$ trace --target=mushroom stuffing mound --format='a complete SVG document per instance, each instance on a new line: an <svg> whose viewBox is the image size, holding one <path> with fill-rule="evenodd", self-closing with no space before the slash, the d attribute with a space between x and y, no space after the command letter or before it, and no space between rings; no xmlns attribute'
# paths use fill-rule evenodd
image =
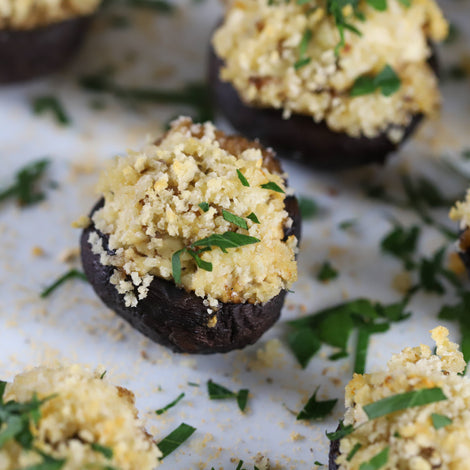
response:
<svg viewBox="0 0 470 470"><path fill-rule="evenodd" d="M429 470L436 468L446 470L467 468L470 456L470 379L462 375L466 366L462 353L458 351L458 345L448 341L448 330L442 326L431 331L437 349L434 354L428 346L423 345L413 348L408 347L389 361L387 370L365 375L356 374L346 388L346 411L345 418L335 436L329 435L333 439L330 449L330 469L348 470L357 469L416 469Z"/></svg>
<svg viewBox="0 0 470 470"><path fill-rule="evenodd" d="M380 162L412 132L422 117L436 114L440 104L436 73L437 67L431 42L443 40L448 34L448 25L434 0L403 0L363 1L311 0L303 1L235 0L230 3L223 21L214 34L210 73L216 104L236 128L250 137L258 136L263 143L287 149L291 155L300 157L303 162L317 167L344 168L372 162Z"/></svg>
<svg viewBox="0 0 470 470"><path fill-rule="evenodd" d="M297 199L287 194L286 181L272 151L264 149L258 144L237 136L227 136L209 123L199 125L186 118L179 118L161 139L141 152L131 152L125 157L114 160L101 178L99 191L103 196L91 213L89 225L84 229L81 240L82 263L88 279L105 304L150 338L178 352L201 353L225 352L254 343L278 318L287 291L297 278L296 253L300 229L300 219Z"/></svg>
<svg viewBox="0 0 470 470"><path fill-rule="evenodd" d="M64 65L78 49L88 28L92 16L100 4L102 0L0 0L0 83L7 83L31 79L54 71Z"/></svg>
<svg viewBox="0 0 470 470"><path fill-rule="evenodd" d="M136 469L151 470L157 466L161 452L143 428L134 405L134 395L126 389L111 385L98 374L94 374L77 365L52 368L39 367L17 375L12 383L0 382L1 437L0 470L34 469L81 470L85 468L132 470Z"/></svg>

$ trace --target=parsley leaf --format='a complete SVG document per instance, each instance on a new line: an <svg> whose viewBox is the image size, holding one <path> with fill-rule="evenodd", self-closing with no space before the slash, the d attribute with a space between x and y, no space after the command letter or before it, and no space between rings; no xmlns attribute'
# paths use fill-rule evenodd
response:
<svg viewBox="0 0 470 470"><path fill-rule="evenodd" d="M248 187L250 187L250 185L247 179L246 178L238 168L237 170L236 169L237 173L239 179L243 186Z"/></svg>
<svg viewBox="0 0 470 470"><path fill-rule="evenodd" d="M287 337L287 341L290 348L303 370L307 366L310 360L318 351L321 347L321 342L316 333L311 328L306 328L304 329L300 329L290 332Z"/></svg>
<svg viewBox="0 0 470 470"><path fill-rule="evenodd" d="M387 97L392 95L397 92L401 85L401 80L390 65L386 65L379 74L374 77L367 75L360 76L356 79L350 92L350 96L355 97L373 93L379 89L383 95Z"/></svg>
<svg viewBox="0 0 470 470"><path fill-rule="evenodd" d="M329 433L327 431L326 435L327 437L330 441L339 440L346 436L350 434L354 431L353 425L349 425L345 426L343 424L343 420L340 420L338 428L336 431Z"/></svg>
<svg viewBox="0 0 470 470"><path fill-rule="evenodd" d="M95 451L100 453L106 457L108 459L112 459L113 455L113 451L111 447L104 446L98 443L91 443L91 448Z"/></svg>
<svg viewBox="0 0 470 470"><path fill-rule="evenodd" d="M43 96L33 99L33 110L36 115L40 115L46 112L52 112L58 124L65 126L71 123L70 119L64 109L57 97L51 96Z"/></svg>
<svg viewBox="0 0 470 470"><path fill-rule="evenodd" d="M336 404L338 400L334 399L322 401L317 401L316 397L319 389L318 386L313 395L309 399L302 410L298 414L296 418L298 420L307 420L320 419L325 417L330 414Z"/></svg>
<svg viewBox="0 0 470 470"><path fill-rule="evenodd" d="M354 446L348 454L346 458L346 459L348 462L352 460L352 459L362 446L362 444L358 442Z"/></svg>
<svg viewBox="0 0 470 470"><path fill-rule="evenodd" d="M260 186L264 189L266 189L281 193L285 193L285 191L278 185L274 182L270 182L263 184Z"/></svg>
<svg viewBox="0 0 470 470"><path fill-rule="evenodd" d="M40 295L41 298L45 298L47 297L64 283L72 279L79 279L83 281L88 282L86 275L82 272L75 269L71 269L60 277L50 285L43 290Z"/></svg>
<svg viewBox="0 0 470 470"><path fill-rule="evenodd" d="M40 159L29 164L19 170L15 177L15 180L13 184L5 189L0 191L0 202L8 198L13 197L17 199L20 205L25 206L32 205L41 201L45 198L45 194L37 189L38 183L42 178L50 163L49 159Z"/></svg>
<svg viewBox="0 0 470 470"><path fill-rule="evenodd" d="M164 407L156 410L155 412L157 415L161 415L171 408L178 404L184 397L185 395L185 393L181 393L177 398L168 404Z"/></svg>
<svg viewBox="0 0 470 470"><path fill-rule="evenodd" d="M209 380L207 383L207 388L210 400L228 399L235 398L239 407L242 412L245 410L249 394L249 390L245 389L241 389L238 393L235 393L221 385Z"/></svg>
<svg viewBox="0 0 470 470"><path fill-rule="evenodd" d="M160 460L165 458L175 450L189 438L197 429L185 423L182 423L174 430L157 444L158 447L162 453Z"/></svg>
<svg viewBox="0 0 470 470"><path fill-rule="evenodd" d="M243 229L248 229L247 223L246 222L243 218L229 212L224 209L222 211L223 219Z"/></svg>
<svg viewBox="0 0 470 470"><path fill-rule="evenodd" d="M425 388L393 395L364 406L363 409L369 419L374 419L401 410L446 400L447 398L440 387L433 388Z"/></svg>
<svg viewBox="0 0 470 470"><path fill-rule="evenodd" d="M317 274L317 280L321 281L322 282L327 282L329 281L337 278L339 274L337 270L331 265L329 261L325 261L322 265L320 269Z"/></svg>
<svg viewBox="0 0 470 470"><path fill-rule="evenodd" d="M435 413L432 413L431 416L432 423L434 428L437 430L444 427L448 426L448 425L452 424L452 420L449 418L447 416Z"/></svg>
<svg viewBox="0 0 470 470"><path fill-rule="evenodd" d="M303 220L306 220L314 218L318 213L319 209L317 204L313 199L301 196L300 198L299 196L299 206L301 214Z"/></svg>
<svg viewBox="0 0 470 470"><path fill-rule="evenodd" d="M377 470L387 464L390 447L387 447L373 457L370 461L362 463L359 467L359 470Z"/></svg>
<svg viewBox="0 0 470 470"><path fill-rule="evenodd" d="M308 45L312 37L312 31L307 28L304 32L301 41L299 45L299 57L298 61L294 64L294 68L297 70L311 62L311 58L307 57L306 56Z"/></svg>
<svg viewBox="0 0 470 470"><path fill-rule="evenodd" d="M205 202L202 202L197 205L201 208L201 209L203 212L207 212L208 211L210 206L209 203Z"/></svg>
<svg viewBox="0 0 470 470"><path fill-rule="evenodd" d="M381 248L383 252L390 254L403 261L405 267L408 271L414 267L414 263L412 260L412 256L415 252L421 231L419 226L413 226L409 228L405 228L397 223L394 228L381 240Z"/></svg>
<svg viewBox="0 0 470 470"><path fill-rule="evenodd" d="M260 222L256 215L252 212L246 217L254 223L256 224L260 224Z"/></svg>

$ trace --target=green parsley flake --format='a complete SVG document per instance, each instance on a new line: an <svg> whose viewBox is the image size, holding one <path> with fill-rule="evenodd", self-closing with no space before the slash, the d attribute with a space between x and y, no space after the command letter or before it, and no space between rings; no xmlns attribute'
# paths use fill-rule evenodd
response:
<svg viewBox="0 0 470 470"><path fill-rule="evenodd" d="M432 423L434 428L437 430L444 427L448 426L448 425L452 424L452 420L449 418L447 416L435 413L432 413L431 416Z"/></svg>
<svg viewBox="0 0 470 470"><path fill-rule="evenodd" d="M386 65L379 74L374 77L367 75L360 76L356 79L350 92L350 96L355 97L374 93L379 89L384 96L388 97L397 92L401 85L401 80L390 65Z"/></svg>
<svg viewBox="0 0 470 470"><path fill-rule="evenodd" d="M109 447L101 445L97 443L92 443L91 446L91 448L95 451L100 453L106 457L108 459L112 459L113 455L113 450Z"/></svg>
<svg viewBox="0 0 470 470"><path fill-rule="evenodd" d="M364 406L363 409L369 419L375 419L394 412L414 407L421 406L445 400L447 400L447 398L440 387L433 388L426 388L394 395L385 398Z"/></svg>
<svg viewBox="0 0 470 470"><path fill-rule="evenodd" d="M205 202L202 202L197 205L201 208L201 209L203 212L207 212L208 211L210 206L209 203Z"/></svg>
<svg viewBox="0 0 470 470"><path fill-rule="evenodd" d="M229 212L224 209L222 211L223 219L243 229L247 230L248 228L246 221L243 218Z"/></svg>
<svg viewBox="0 0 470 470"><path fill-rule="evenodd" d="M263 184L260 186L264 189L266 189L281 193L285 193L285 191L279 186L274 182L270 182Z"/></svg>
<svg viewBox="0 0 470 470"><path fill-rule="evenodd" d="M242 389L237 393L235 393L225 387L210 380L207 383L207 388L209 397L211 400L232 399L236 399L239 409L243 412L246 407L249 393L249 389Z"/></svg>
<svg viewBox="0 0 470 470"><path fill-rule="evenodd" d="M168 404L164 407L160 409L158 409L154 412L158 415L161 415L165 413L168 410L176 405L184 398L185 394L186 393L181 393L177 398Z"/></svg>
<svg viewBox="0 0 470 470"><path fill-rule="evenodd" d="M387 447L373 457L370 461L362 463L359 467L359 470L377 470L383 467L387 462L390 448Z"/></svg>
<svg viewBox="0 0 470 470"><path fill-rule="evenodd" d="M336 404L338 400L334 399L322 401L317 401L316 397L319 389L319 386L317 388L304 407L298 414L296 418L298 420L310 420L321 419L325 417L330 414Z"/></svg>
<svg viewBox="0 0 470 470"><path fill-rule="evenodd" d="M86 275L82 272L75 269L71 269L60 277L48 287L44 289L40 295L41 298L45 298L47 297L64 283L72 279L79 279L83 281L88 282Z"/></svg>
<svg viewBox="0 0 470 470"><path fill-rule="evenodd" d="M173 431L163 439L157 444L158 447L162 453L160 460L164 459L186 441L197 429L185 423L182 423Z"/></svg>
<svg viewBox="0 0 470 470"><path fill-rule="evenodd" d="M339 274L337 270L331 265L329 261L325 261L320 268L317 274L317 280L318 280L322 282L327 282L329 281L337 278Z"/></svg>
<svg viewBox="0 0 470 470"><path fill-rule="evenodd" d="M52 112L58 124L65 126L71 123L70 119L65 110L60 102L56 97L52 96L42 96L34 99L33 102L33 110L35 114L40 115L46 112Z"/></svg>
<svg viewBox="0 0 470 470"><path fill-rule="evenodd" d="M250 185L247 179L246 178L238 168L237 170L236 169L237 173L239 179L243 186L248 187L250 187Z"/></svg>

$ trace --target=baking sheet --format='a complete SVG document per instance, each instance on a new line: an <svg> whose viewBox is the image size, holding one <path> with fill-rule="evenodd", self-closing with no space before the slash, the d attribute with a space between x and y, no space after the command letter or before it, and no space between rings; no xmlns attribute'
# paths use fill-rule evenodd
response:
<svg viewBox="0 0 470 470"><path fill-rule="evenodd" d="M0 378L9 379L25 368L45 363L77 362L107 370L108 380L136 391L138 407L157 441L184 421L198 429L195 435L162 462L160 468L201 469L234 469L241 458L249 470L264 455L275 469L316 469L315 461L327 463L328 442L324 430L332 430L343 413L344 386L352 375L352 357L331 363L327 358L333 350L325 346L303 371L285 345L286 321L354 297L366 297L386 303L397 301L403 296L392 285L403 270L400 262L380 252L380 241L391 228L393 218L406 226L418 223L417 214L365 197L362 181L384 181L391 190L400 191L400 176L404 170L413 176L424 174L439 182L441 188L453 194L463 191L469 183L443 170L438 161L444 155L457 161L462 149L470 148L469 125L470 99L469 80L448 80L443 84L444 104L441 117L423 126L416 137L383 168L368 168L340 174L314 172L287 161L283 164L298 195L313 198L320 208L316 217L305 222L299 257L299 280L287 300L281 319L256 345L224 355L204 356L176 355L144 338L100 303L89 285L77 280L66 284L44 301L38 297L43 288L78 262L74 261L80 233L70 223L90 210L97 197L93 188L104 161L128 148L140 148L148 138L157 136L169 118L189 112L188 108L126 102L107 95L86 93L78 84L78 77L111 66L123 85L177 88L205 77L205 60L210 33L222 14L222 6L214 0L199 2L179 1L177 14L165 15L137 9L113 8L98 17L79 57L63 72L35 82L0 88L0 183L7 185L18 168L39 157L48 156L52 161L47 180L57 184L48 188L46 201L23 210L11 202L0 203ZM441 322L435 317L440 305L456 301L451 292L445 296L418 293L409 306L413 317L372 338L366 370L382 368L389 357L406 346L431 342L428 331ZM464 0L449 0L441 5L461 33L456 43L439 48L443 71L469 56L468 6ZM296 421L292 411L299 411L319 385L319 398L339 398L339 402L330 418L319 422ZM52 94L60 99L73 122L68 127L59 126L51 115L34 116L31 104L35 97ZM205 387L209 378L233 390L248 388L251 392L246 413L240 413L235 401L210 401ZM427 227L419 251L429 254L445 242L437 230ZM315 275L324 260L329 260L341 273L337 279L328 283L317 282ZM184 392L186 397L175 407L159 417L154 412ZM116 18L126 16L128 27L116 27ZM354 227L341 231L340 223L354 219ZM447 323L455 340L460 340L457 326ZM436 213L449 227L446 211ZM230 131L230 127L219 118L217 123Z"/></svg>

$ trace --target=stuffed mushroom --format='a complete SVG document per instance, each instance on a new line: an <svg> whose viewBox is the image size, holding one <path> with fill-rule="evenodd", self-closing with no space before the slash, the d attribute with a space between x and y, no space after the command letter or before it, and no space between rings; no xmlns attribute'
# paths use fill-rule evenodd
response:
<svg viewBox="0 0 470 470"><path fill-rule="evenodd" d="M2 441L0 448L0 470L37 469L75 470L92 469L110 469L133 470L137 468L144 470L155 469L162 454L139 420L133 393L126 389L112 385L101 374L93 373L78 365L71 366L39 367L17 375L11 383L0 382L0 398Z"/></svg>
<svg viewBox="0 0 470 470"><path fill-rule="evenodd" d="M329 168L346 168L372 162L383 162L388 153L396 149L414 130L422 117L436 114L440 101L436 72L437 68L432 42L445 39L449 26L434 0L366 2L337 2L320 0L298 1L236 0L229 4L225 17L213 36L210 63L210 80L216 105L236 129L251 137L259 137L264 144L285 148L286 155L296 157L311 166Z"/></svg>
<svg viewBox="0 0 470 470"><path fill-rule="evenodd" d="M346 388L346 413L344 421L340 427L341 439L331 442L329 466L330 470L381 469L385 470L400 469L404 470L421 469L463 469L468 467L470 447L469 429L470 425L470 379L462 375L466 367L466 363L456 344L449 341L447 328L437 327L431 333L437 347L434 354L428 346L408 347L389 361L387 370L366 375L356 374Z"/></svg>
<svg viewBox="0 0 470 470"><path fill-rule="evenodd" d="M81 44L90 23L91 18L102 0L0 0L0 83L7 83L21 81L41 76L50 73L63 66L74 54Z"/></svg>
<svg viewBox="0 0 470 470"><path fill-rule="evenodd" d="M288 193L285 177L272 151L238 136L227 136L209 123L195 125L189 118L179 118L161 139L140 152L130 152L127 157L116 159L102 176L98 189L103 196L92 211L89 222L81 237L81 251L84 270L93 287L105 304L128 321L145 335L177 352L198 353L226 352L254 343L279 317L286 293L297 277L296 253L300 230L299 208L296 199Z"/></svg>

